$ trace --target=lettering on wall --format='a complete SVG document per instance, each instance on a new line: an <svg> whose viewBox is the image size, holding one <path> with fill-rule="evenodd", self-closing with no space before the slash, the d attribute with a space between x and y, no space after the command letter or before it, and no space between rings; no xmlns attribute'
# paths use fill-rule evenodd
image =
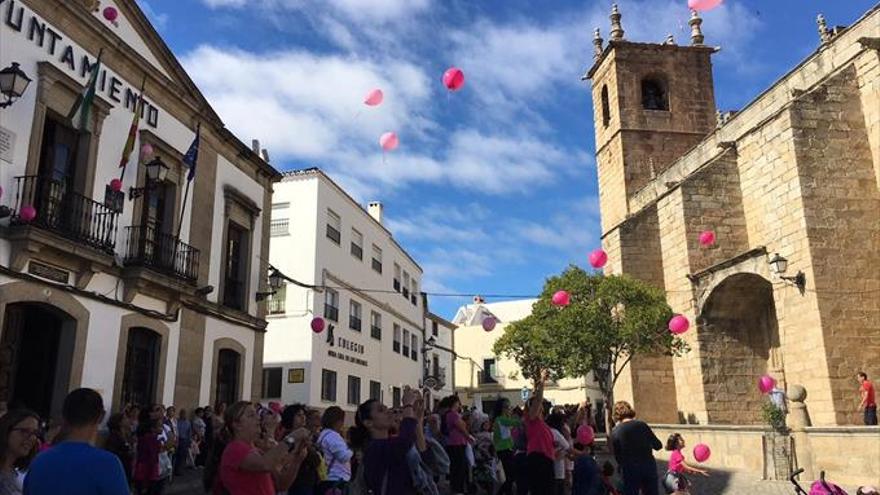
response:
<svg viewBox="0 0 880 495"><path fill-rule="evenodd" d="M2 18L1 26L25 37L39 47L45 49L46 53L85 84L94 64L95 60L80 50L70 43L66 42L64 37L50 25L24 8L20 1L12 0L0 0L0 14ZM132 113L136 110L136 102L140 89L129 85L108 71L103 65L97 81L97 90L112 101L121 104ZM145 98L141 118L152 128L158 128L159 109Z"/></svg>

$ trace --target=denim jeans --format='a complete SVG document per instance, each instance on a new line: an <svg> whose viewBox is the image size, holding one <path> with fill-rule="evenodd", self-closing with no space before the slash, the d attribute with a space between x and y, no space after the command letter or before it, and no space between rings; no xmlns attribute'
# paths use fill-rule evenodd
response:
<svg viewBox="0 0 880 495"><path fill-rule="evenodd" d="M653 459L649 461L634 462L623 464L621 467L624 486L624 495L658 495L659 491L659 482L656 463Z"/></svg>

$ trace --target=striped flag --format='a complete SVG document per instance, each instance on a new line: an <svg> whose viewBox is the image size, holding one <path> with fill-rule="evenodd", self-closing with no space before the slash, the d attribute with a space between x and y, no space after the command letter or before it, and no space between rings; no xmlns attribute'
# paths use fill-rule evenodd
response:
<svg viewBox="0 0 880 495"><path fill-rule="evenodd" d="M199 150L200 138L200 122L197 126L197 131L194 140L183 158L183 163L189 167L189 171L187 177L187 182L192 181L195 176Z"/></svg>
<svg viewBox="0 0 880 495"><path fill-rule="evenodd" d="M119 166L121 168L125 168L134 149L139 121L142 113L144 101L144 93L146 76L144 76L141 87L141 91L136 104L132 121L128 135L122 154Z"/></svg>
<svg viewBox="0 0 880 495"><path fill-rule="evenodd" d="M69 113L68 117L71 121L74 128L80 131L87 131L92 106L96 92L96 83L101 67L101 59L103 48L99 52L96 63L91 67L91 74L88 83L81 94L77 98Z"/></svg>

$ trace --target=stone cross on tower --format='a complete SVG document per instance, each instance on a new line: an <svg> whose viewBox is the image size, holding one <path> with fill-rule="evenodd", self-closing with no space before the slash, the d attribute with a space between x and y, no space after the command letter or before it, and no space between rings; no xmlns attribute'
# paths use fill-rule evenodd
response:
<svg viewBox="0 0 880 495"><path fill-rule="evenodd" d="M705 39L703 34L701 30L701 25L703 21L696 10L692 10L691 17L688 23L691 28L691 37L692 45L703 45Z"/></svg>
<svg viewBox="0 0 880 495"><path fill-rule="evenodd" d="M612 11L610 16L611 22L611 30L610 32L611 40L622 40L624 37L624 31L622 27L621 20L622 16L620 12L617 4L616 3L612 5Z"/></svg>
<svg viewBox="0 0 880 495"><path fill-rule="evenodd" d="M601 36L600 29L597 27L594 32L593 44L594 48L594 60L597 61L600 59L603 52L603 40Z"/></svg>

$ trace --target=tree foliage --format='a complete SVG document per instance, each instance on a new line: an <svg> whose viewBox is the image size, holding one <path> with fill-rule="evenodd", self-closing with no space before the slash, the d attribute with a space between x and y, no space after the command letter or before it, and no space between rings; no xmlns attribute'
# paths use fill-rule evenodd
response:
<svg viewBox="0 0 880 495"><path fill-rule="evenodd" d="M531 316L507 326L503 336L495 342L494 353L516 360L526 378L535 378L543 367L549 370L553 378L586 376L590 372L594 373L608 405L613 401L613 387L628 362L636 355L679 354L687 350L686 343L668 332L667 325L673 314L665 299L663 291L627 276L607 276L589 273L575 266L570 266L559 275L549 278L545 283L541 297L534 305ZM559 290L569 291L571 304L564 308L554 307L551 302L552 295Z"/></svg>

